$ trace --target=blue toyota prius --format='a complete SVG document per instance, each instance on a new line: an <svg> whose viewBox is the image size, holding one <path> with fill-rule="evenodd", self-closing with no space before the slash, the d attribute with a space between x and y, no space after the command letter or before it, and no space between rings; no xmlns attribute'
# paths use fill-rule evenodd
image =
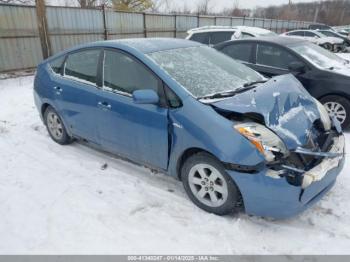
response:
<svg viewBox="0 0 350 262"><path fill-rule="evenodd" d="M344 139L339 122L335 119L330 119L325 108L306 91L298 80L291 75L279 76L268 80L258 73L211 48L198 43L185 40L164 39L139 39L97 42L70 49L46 60L39 65L35 79L34 90L35 103L52 139L62 145L70 143L76 139L82 139L97 147L180 179L190 199L198 206L207 211L221 216L243 208L247 214L278 218L290 217L304 210L319 200L333 185L344 164Z"/></svg>

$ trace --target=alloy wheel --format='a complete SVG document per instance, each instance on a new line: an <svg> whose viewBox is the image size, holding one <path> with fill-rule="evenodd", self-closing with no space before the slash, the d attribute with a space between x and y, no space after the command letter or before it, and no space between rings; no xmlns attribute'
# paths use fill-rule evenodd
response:
<svg viewBox="0 0 350 262"><path fill-rule="evenodd" d="M188 180L190 188L194 196L202 203L208 206L212 207L216 207L220 206L225 203L228 197L228 189L227 184L223 176L217 169L210 165L206 164L196 164L191 168L188 176Z"/></svg>
<svg viewBox="0 0 350 262"><path fill-rule="evenodd" d="M345 121L347 116L347 113L343 105L339 103L335 102L326 102L324 105L330 117L335 117L342 125Z"/></svg>
<svg viewBox="0 0 350 262"><path fill-rule="evenodd" d="M49 112L47 116L47 123L48 129L51 135L57 140L61 140L63 136L63 126L61 121L57 114L53 112Z"/></svg>

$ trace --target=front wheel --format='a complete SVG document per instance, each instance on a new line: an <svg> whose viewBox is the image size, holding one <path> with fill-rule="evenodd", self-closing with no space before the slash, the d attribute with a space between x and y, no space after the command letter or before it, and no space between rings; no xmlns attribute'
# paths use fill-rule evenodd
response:
<svg viewBox="0 0 350 262"><path fill-rule="evenodd" d="M181 177L186 192L192 201L199 207L205 211L219 215L224 215L229 214L235 211L235 208L239 199L239 190L231 178L227 174L221 163L209 154L202 152L189 157L185 162L181 170Z"/></svg>
<svg viewBox="0 0 350 262"><path fill-rule="evenodd" d="M326 43L322 45L324 48L330 51L333 51L333 45L329 43Z"/></svg>
<svg viewBox="0 0 350 262"><path fill-rule="evenodd" d="M340 123L343 129L344 129L350 126L350 101L347 99L343 97L335 95L330 95L320 99L321 103L324 105L328 113L331 117L335 117Z"/></svg>

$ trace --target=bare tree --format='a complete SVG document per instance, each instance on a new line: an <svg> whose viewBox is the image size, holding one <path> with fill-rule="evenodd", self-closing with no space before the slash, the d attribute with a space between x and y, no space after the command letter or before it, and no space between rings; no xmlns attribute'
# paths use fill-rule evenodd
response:
<svg viewBox="0 0 350 262"><path fill-rule="evenodd" d="M31 5L35 3L35 0L0 0L0 3L9 4L16 4Z"/></svg>
<svg viewBox="0 0 350 262"><path fill-rule="evenodd" d="M202 15L206 15L210 13L209 12L211 0L200 0L202 1L198 2L197 6L196 10L197 8L197 13Z"/></svg>
<svg viewBox="0 0 350 262"><path fill-rule="evenodd" d="M126 11L132 11L141 12L146 10L150 10L152 9L154 4L152 1L153 0L112 0L113 7L115 10Z"/></svg>

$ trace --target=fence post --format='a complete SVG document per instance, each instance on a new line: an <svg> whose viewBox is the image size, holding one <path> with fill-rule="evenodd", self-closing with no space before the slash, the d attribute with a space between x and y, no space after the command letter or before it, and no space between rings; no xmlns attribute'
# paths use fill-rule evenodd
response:
<svg viewBox="0 0 350 262"><path fill-rule="evenodd" d="M175 23L174 28L174 38L177 38L177 16L175 13L174 17L175 21L173 22Z"/></svg>
<svg viewBox="0 0 350 262"><path fill-rule="evenodd" d="M105 4L103 4L102 7L103 20L104 34L104 40L108 40L108 33L106 19L106 15Z"/></svg>
<svg viewBox="0 0 350 262"><path fill-rule="evenodd" d="M144 37L147 38L147 33L146 18L146 14L144 11L143 15L143 19L144 29Z"/></svg>
<svg viewBox="0 0 350 262"><path fill-rule="evenodd" d="M46 12L45 1L43 0L36 0L36 11L38 26L39 36L41 45L42 53L44 59L48 58L51 54L51 44L50 39L48 33L48 28L47 23Z"/></svg>

